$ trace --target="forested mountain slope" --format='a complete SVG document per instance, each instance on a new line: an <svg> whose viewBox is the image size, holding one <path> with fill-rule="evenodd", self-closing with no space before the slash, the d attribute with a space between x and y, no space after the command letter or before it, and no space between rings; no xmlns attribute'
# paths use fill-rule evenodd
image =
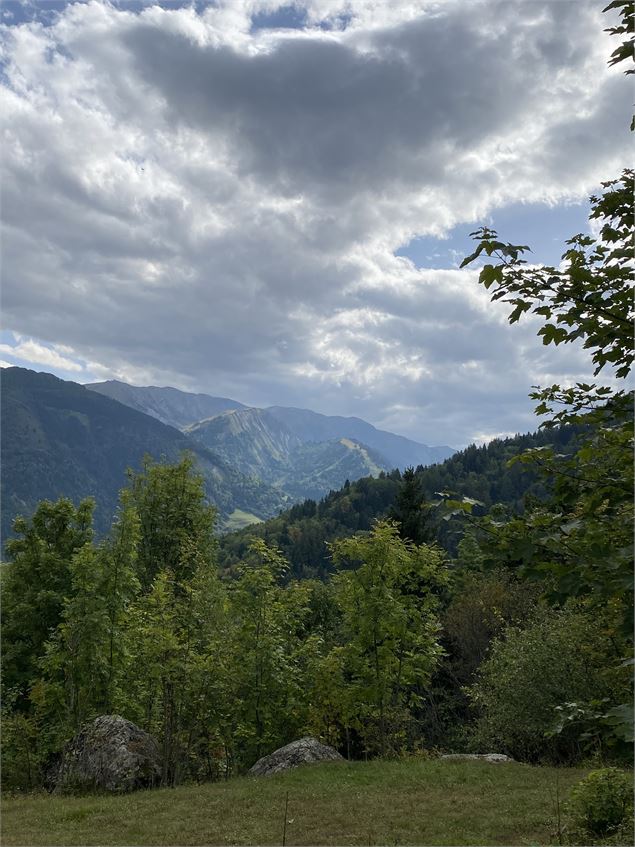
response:
<svg viewBox="0 0 635 847"><path fill-rule="evenodd" d="M287 502L281 492L237 472L206 448L152 417L75 383L21 368L7 368L2 371L2 537L7 538L14 517L18 514L30 514L40 500L67 496L76 502L87 495L96 499L96 527L99 532L106 531L110 525L119 490L125 485L127 467L138 468L146 453L158 460L176 461L185 450L194 454L197 468L204 476L207 496L225 518L237 509L260 518L272 516Z"/></svg>
<svg viewBox="0 0 635 847"><path fill-rule="evenodd" d="M319 502L308 500L261 524L224 536L220 544L220 561L222 566L229 567L244 558L252 538L264 538L268 543L281 549L290 562L295 576L323 576L333 569L326 543L370 528L374 519L387 515L403 487L402 476L398 470L375 479L364 478L331 492ZM507 466L510 459L527 449L552 444L565 451L574 434L570 427L496 440L484 446L471 446L457 453L442 463L428 467L417 467L416 474L423 501L438 500L438 492L451 492L458 496L467 496L483 501L485 511L498 502L516 512L522 511L524 498L528 493L541 498L546 492L528 467L520 463ZM445 548L454 553L462 530L456 521L441 521L431 516L433 534Z"/></svg>

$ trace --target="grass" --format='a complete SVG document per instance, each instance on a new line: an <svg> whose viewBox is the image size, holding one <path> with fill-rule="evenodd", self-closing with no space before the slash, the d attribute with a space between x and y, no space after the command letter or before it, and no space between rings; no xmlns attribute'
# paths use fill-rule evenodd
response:
<svg viewBox="0 0 635 847"><path fill-rule="evenodd" d="M248 512L237 508L228 516L225 522L224 529L229 532L239 530L247 526L263 522L262 519Z"/></svg>
<svg viewBox="0 0 635 847"><path fill-rule="evenodd" d="M537 767L519 764L491 764L474 761L410 760L399 762L331 763L306 767L270 778L237 778L227 782L149 791L120 796L57 797L39 794L4 798L2 806L2 845L258 845L282 844L285 798L289 795L286 834L286 845L539 845L556 843L556 779L562 800L586 771Z"/></svg>

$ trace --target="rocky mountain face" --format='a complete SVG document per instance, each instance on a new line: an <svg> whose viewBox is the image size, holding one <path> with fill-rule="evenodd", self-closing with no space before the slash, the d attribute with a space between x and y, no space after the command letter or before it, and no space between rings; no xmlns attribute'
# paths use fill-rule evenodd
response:
<svg viewBox="0 0 635 847"><path fill-rule="evenodd" d="M177 461L184 451L191 451L204 478L208 499L218 508L223 520L233 526L272 516L291 502L287 494L255 478L245 476L201 444L156 419L75 383L64 381L46 373L38 373L22 368L7 368L2 371L1 389L2 537L7 537L16 514L30 515L40 500L66 496L77 502L88 495L94 497L97 504L95 515L97 531L106 532L117 504L118 492L126 484L126 468L139 468L146 453L157 460ZM240 520L230 522L231 515L240 515Z"/></svg>
<svg viewBox="0 0 635 847"><path fill-rule="evenodd" d="M443 461L457 451L447 446L429 446L390 432L379 430L369 423L356 417L327 416L309 410L291 407L272 406L266 410L303 442L319 442L333 439L348 438L371 448L383 456L389 467L403 469L409 466L428 465Z"/></svg>
<svg viewBox="0 0 635 847"><path fill-rule="evenodd" d="M253 408L226 411L212 418L195 423L186 428L185 432L202 444L208 447L226 461L230 462L242 473L255 476L265 480L275 480L287 467L290 454L302 445L301 440L265 410Z"/></svg>
<svg viewBox="0 0 635 847"><path fill-rule="evenodd" d="M187 428L186 433L207 447L243 474L254 476L284 491L294 501L310 498L320 498L329 491L341 487L347 480L355 480L365 476L376 476L383 470L389 469L385 458L364 445L347 438L336 438L326 441L305 443L267 410L247 408L229 411L209 420L200 422Z"/></svg>

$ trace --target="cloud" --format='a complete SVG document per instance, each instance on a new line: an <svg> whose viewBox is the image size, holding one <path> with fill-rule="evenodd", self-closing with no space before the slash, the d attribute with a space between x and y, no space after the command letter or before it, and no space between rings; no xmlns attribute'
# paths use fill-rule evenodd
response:
<svg viewBox="0 0 635 847"><path fill-rule="evenodd" d="M4 343L0 344L0 353L7 354L25 363L41 365L68 372L80 372L84 369L81 364L64 354L72 353L72 349L60 345L49 347L43 345L31 339L27 339L12 345Z"/></svg>
<svg viewBox="0 0 635 847"><path fill-rule="evenodd" d="M588 373L585 357L573 350L543 351L532 324L507 328L504 309L491 305L470 271L419 269L393 252L416 235L444 235L460 222L476 222L507 204L580 200L627 162L629 90L620 73L605 66L611 47L595 3L481 0L473 4L319 0L306 3L303 29L252 29L253 15L274 13L284 3L245 1L194 9L173 6L124 9L98 2L67 6L49 26L29 23L4 28L2 103L7 141L2 162L5 324L25 336L69 346L91 371L231 396L256 404L283 403L361 416L423 440L461 444L480 434L531 427L526 390L546 372L567 380Z"/></svg>

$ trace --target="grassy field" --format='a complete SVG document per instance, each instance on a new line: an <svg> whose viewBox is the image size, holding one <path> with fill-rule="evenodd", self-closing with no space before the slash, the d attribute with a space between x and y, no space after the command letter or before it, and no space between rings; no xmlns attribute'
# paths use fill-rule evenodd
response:
<svg viewBox="0 0 635 847"><path fill-rule="evenodd" d="M224 530L229 532L239 530L245 527L245 526L263 522L262 519L250 513L236 508L228 517L224 525Z"/></svg>
<svg viewBox="0 0 635 847"><path fill-rule="evenodd" d="M574 783L586 773L582 770L541 768L518 764L408 760L401 762L340 763L310 766L270 778L241 778L221 783L140 792L124 796L57 797L38 795L4 798L2 806L2 845L142 845L283 844L285 801L288 793L286 845L537 845L557 843L556 790L563 801Z"/></svg>

